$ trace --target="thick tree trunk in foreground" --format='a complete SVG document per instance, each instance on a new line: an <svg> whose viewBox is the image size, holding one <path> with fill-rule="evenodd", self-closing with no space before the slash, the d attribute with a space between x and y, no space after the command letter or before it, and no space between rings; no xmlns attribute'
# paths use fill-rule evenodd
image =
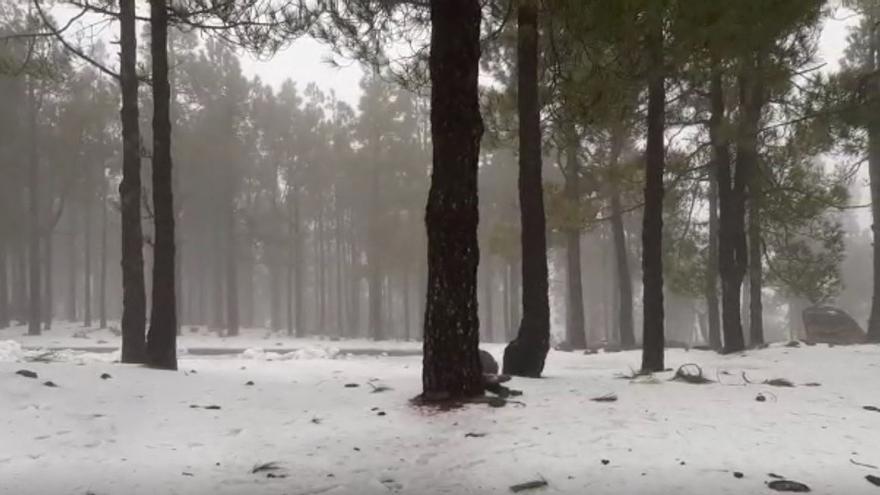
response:
<svg viewBox="0 0 880 495"><path fill-rule="evenodd" d="M5 237L0 237L0 328L8 328L10 323L9 305L8 264L8 256L7 241Z"/></svg>
<svg viewBox="0 0 880 495"><path fill-rule="evenodd" d="M880 124L874 124L868 128L869 166L870 185L872 210L873 255L873 286L871 311L868 323L868 342L880 342Z"/></svg>
<svg viewBox="0 0 880 495"><path fill-rule="evenodd" d="M29 300L28 313L28 335L41 335L42 293L41 289L40 240L41 218L40 213L40 186L37 135L37 104L33 76L28 76L27 80L28 88L28 108L30 133L29 137L28 160L28 198L29 210L28 243Z"/></svg>
<svg viewBox="0 0 880 495"><path fill-rule="evenodd" d="M742 324L740 317L740 288L744 274L744 264L738 259L746 254L740 250L744 247L744 236L740 237L741 229L737 229L737 217L742 223L743 207L736 197L736 188L732 183L732 176L729 143L726 136L724 92L722 74L716 69L713 73L711 82L710 95L712 110L710 128L718 185L719 213L719 240L718 265L721 282L723 351L728 352L740 351L744 346Z"/></svg>
<svg viewBox="0 0 880 495"><path fill-rule="evenodd" d="M135 0L120 0L120 44L121 50L120 63L122 104L121 117L123 141L123 173L119 189L121 208L121 230L123 310L121 323L122 331L121 361L125 363L139 363L145 360L146 297L144 276L143 239L141 220L140 138L138 108L138 83L136 71L137 37L135 22Z"/></svg>
<svg viewBox="0 0 880 495"><path fill-rule="evenodd" d="M662 371L664 367L664 307L662 257L663 200L664 190L663 180L665 155L664 142L665 118L665 80L663 72L663 39L661 15L658 11L654 20L654 28L648 48L651 53L651 71L648 92L646 169L645 201L642 238L643 248L643 302L644 306L643 335L642 370L648 372Z"/></svg>
<svg viewBox="0 0 880 495"><path fill-rule="evenodd" d="M566 233L567 281L567 298L566 309L567 313L566 342L574 349L586 349L587 345L585 326L583 295L581 253L581 230L578 226L569 229ZM581 167L578 155L579 149L578 137L572 124L568 132L568 147L566 154L565 195L570 204L577 205L580 201L580 179Z"/></svg>
<svg viewBox="0 0 880 495"><path fill-rule="evenodd" d="M505 348L503 368L505 374L530 377L541 377L549 347L550 322L548 273L542 175L540 112L538 89L538 51L537 6L535 0L520 0L518 11L518 43L517 52L519 135L519 178L518 182L521 214L522 274L522 319L517 337Z"/></svg>
<svg viewBox="0 0 880 495"><path fill-rule="evenodd" d="M428 278L423 343L423 399L430 401L466 398L484 394L478 350L479 342L479 325L477 301L477 271L479 262L477 170L483 126L479 106L478 89L481 9L479 0L431 0L432 33L429 64L432 88L431 97L431 121L433 156L431 183L425 218L428 237Z"/></svg>
<svg viewBox="0 0 880 495"><path fill-rule="evenodd" d="M153 76L152 80L154 109L153 120L153 158L152 175L155 235L151 316L147 342L148 362L152 367L177 370L176 345L177 325L176 321L175 270L175 223L173 201L170 107L170 87L168 77L167 31L168 25L166 0L151 0L151 50L153 66Z"/></svg>

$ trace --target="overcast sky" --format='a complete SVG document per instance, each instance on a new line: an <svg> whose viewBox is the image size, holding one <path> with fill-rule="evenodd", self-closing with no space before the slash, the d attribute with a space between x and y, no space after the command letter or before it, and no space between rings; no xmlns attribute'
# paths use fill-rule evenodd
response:
<svg viewBox="0 0 880 495"><path fill-rule="evenodd" d="M249 76L258 75L263 81L278 87L284 79L289 78L296 81L298 86L303 87L310 82L315 82L325 91L334 90L339 98L348 102L355 108L360 94L359 81L363 73L358 63L354 62L344 63L342 68L337 68L326 62L331 53L327 47L311 39L301 39L285 50L278 53L270 60L258 60L248 55L241 55L244 72ZM835 70L846 46L847 27L856 23L858 19L841 12L836 17L827 21L821 35L819 55L820 61L828 64L822 69L828 71Z"/></svg>

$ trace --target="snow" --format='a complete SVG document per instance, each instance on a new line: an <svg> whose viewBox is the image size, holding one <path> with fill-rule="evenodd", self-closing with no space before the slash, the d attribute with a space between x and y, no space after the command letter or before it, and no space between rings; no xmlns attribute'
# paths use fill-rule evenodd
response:
<svg viewBox="0 0 880 495"><path fill-rule="evenodd" d="M864 477L868 474L880 475L877 469L856 464L880 465L880 413L862 409L867 405L880 406L880 346L772 348L726 357L703 351L670 350L666 355L669 367L696 362L715 383L698 385L670 381L672 372L634 381L619 378L640 364L639 352L596 354L550 352L544 380L513 379L511 386L524 392L521 402L496 409L480 404L444 412L414 406L408 401L420 392L420 356L352 356L330 346L291 341L302 353L294 359L258 347L230 356L182 356L178 373L112 363L106 354L27 351L0 341L0 493L141 494L476 494L509 493L508 486L542 478L550 484L534 493L643 494L770 494L768 472L808 484L816 494L880 494ZM797 385L793 388L771 387L760 382L785 377ZM275 461L281 470L256 473L251 472L256 465ZM610 393L618 395L618 402L594 402L589 399ZM15 375L20 368L38 372L37 380ZM485 347L499 358L503 347L490 345ZM58 384L57 389L42 385L46 379ZM763 403L754 399L760 392L769 399ZM373 392L381 384L391 390ZM331 342L340 350L348 343Z"/></svg>
<svg viewBox="0 0 880 495"><path fill-rule="evenodd" d="M396 351L417 351L421 349L421 344L416 342L391 340L378 342L366 339L356 339L334 340L324 337L297 338L287 335L285 331L274 332L263 328L241 328L240 335L233 337L225 337L203 326L191 326L187 325L182 328L182 334L178 338L178 354L186 354L195 349L231 349L241 351L252 348L261 348L269 352L284 352L304 348L324 348L329 352L335 350L339 352L371 350ZM39 336L28 336L26 326L15 326L0 330L0 340L18 340L24 348L67 348L97 350L114 350L120 348L121 340L118 323L111 322L108 329L101 329L94 327L84 327L78 322L55 322L52 329L45 331Z"/></svg>

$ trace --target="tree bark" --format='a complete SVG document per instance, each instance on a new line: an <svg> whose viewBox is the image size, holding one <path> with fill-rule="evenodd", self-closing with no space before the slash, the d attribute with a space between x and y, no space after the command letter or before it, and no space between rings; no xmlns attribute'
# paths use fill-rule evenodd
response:
<svg viewBox="0 0 880 495"><path fill-rule="evenodd" d="M170 106L170 88L168 76L167 30L168 26L168 12L166 0L150 0L151 49L153 70L152 82L154 111L153 116L153 157L152 176L155 235L152 292L152 303L150 323L147 339L148 362L151 366L163 369L177 370L176 345L177 323L175 284L175 213L173 201Z"/></svg>
<svg viewBox="0 0 880 495"><path fill-rule="evenodd" d="M496 341L494 318L494 269L492 259L487 257L483 262L484 269L483 271L484 279L483 283L485 311L485 325L482 326L481 333L484 341L492 342Z"/></svg>
<svg viewBox="0 0 880 495"><path fill-rule="evenodd" d="M518 7L518 41L517 50L519 137L519 176L518 183L521 215L522 273L523 290L522 295L523 316L517 337L505 349L503 365L504 374L531 377L541 377L549 347L550 327L549 293L541 150L540 107L538 91L538 11L536 0L520 0Z"/></svg>
<svg viewBox="0 0 880 495"><path fill-rule="evenodd" d="M567 279L567 302L566 306L567 316L566 339L571 348L581 350L587 347L584 310L582 276L581 251L581 230L579 225L568 229L566 233ZM578 156L579 149L578 136L572 124L567 131L568 146L566 152L565 194L568 202L575 206L580 204L580 183L581 165Z"/></svg>
<svg viewBox="0 0 880 495"><path fill-rule="evenodd" d="M744 265L740 258L745 255L743 250L745 239L741 228L744 211L737 185L732 183L731 163L726 125L723 80L720 70L715 68L712 75L710 94L712 111L710 125L714 158L716 165L719 206L719 240L718 265L721 278L723 352L736 352L744 348L742 325L740 317L740 289L744 273Z"/></svg>
<svg viewBox="0 0 880 495"><path fill-rule="evenodd" d="M618 312L617 320L617 330L620 346L624 349L631 349L636 346L633 309L633 285L626 239L626 233L623 218L623 211L619 185L615 176L608 181L611 213L611 234L613 242L617 284L617 302L615 306ZM611 170L615 173L618 167L619 158L624 144L623 129L617 127L612 137L610 161Z"/></svg>
<svg viewBox="0 0 880 495"><path fill-rule="evenodd" d="M28 113L29 117L28 180L29 223L28 228L28 261L29 295L28 318L28 335L41 335L41 314L42 310L40 235L41 222L40 207L40 185L39 170L37 108L35 84L33 76L27 76L28 94Z"/></svg>
<svg viewBox="0 0 880 495"><path fill-rule="evenodd" d="M101 330L107 328L107 265L108 257L107 234L108 230L107 205L107 188L103 176L100 184L101 190L101 229L100 260L99 300L99 322Z"/></svg>
<svg viewBox="0 0 880 495"><path fill-rule="evenodd" d="M225 269L226 277L226 323L227 335L231 336L235 336L239 335L240 325L239 304L238 297L238 279L237 248L235 226L236 225L235 216L234 197L230 195L226 209L225 215L226 249L226 265Z"/></svg>
<svg viewBox="0 0 880 495"><path fill-rule="evenodd" d="M123 176L119 187L121 216L122 275L123 305L121 324L122 330L122 343L121 360L125 363L139 363L145 360L145 350L146 296L144 276L143 239L141 216L140 138L138 109L137 48L137 38L135 16L135 0L119 0L120 16L120 79L122 99L121 117L123 141Z"/></svg>
<svg viewBox="0 0 880 495"><path fill-rule="evenodd" d="M43 302L42 321L44 330L50 330L54 319L53 274L54 234L53 229L48 229L44 234L42 243L43 247L44 266L43 275Z"/></svg>
<svg viewBox="0 0 880 495"><path fill-rule="evenodd" d="M342 210L340 207L340 199L338 191L334 184L334 209L335 265L336 282L335 287L335 300L337 336L342 337L347 336L345 317L345 299L343 266L344 250L344 241L342 225Z"/></svg>
<svg viewBox="0 0 880 495"><path fill-rule="evenodd" d="M295 334L299 338L306 336L305 319L305 312L303 304L304 282L304 243L302 238L301 219L301 211L299 189L293 190L294 228L295 255L294 268L294 283L295 287L294 294Z"/></svg>
<svg viewBox="0 0 880 495"><path fill-rule="evenodd" d="M751 346L757 346L764 343L762 291L761 237L760 215L761 179L758 146L758 136L761 114L764 103L763 86L763 53L755 53L754 61L750 60L750 65L745 83L744 93L741 89L741 107L744 111L741 117L744 121L743 133L738 141L737 157L737 175L741 171L747 175L742 180L747 188L748 224L748 253L745 258L748 265L749 281L749 329Z"/></svg>
<svg viewBox="0 0 880 495"><path fill-rule="evenodd" d="M750 338L750 346L755 347L764 344L762 292L762 270L760 212L758 200L761 194L758 174L753 174L749 187L748 245L749 251L749 282L750 322L749 326Z"/></svg>
<svg viewBox="0 0 880 495"><path fill-rule="evenodd" d="M69 241L67 244L67 268L68 272L67 287L67 319L70 323L77 321L78 315L78 299L77 295L78 289L78 273L79 263L77 262L78 248L78 222L74 211L69 216Z"/></svg>
<svg viewBox="0 0 880 495"><path fill-rule="evenodd" d="M874 124L868 127L869 167L869 172L872 209L872 218L873 248L873 285L871 310L868 322L867 336L868 342L880 342L880 124Z"/></svg>
<svg viewBox="0 0 880 495"><path fill-rule="evenodd" d="M83 327L91 327L92 321L92 207L93 200L93 164L89 163L86 165L84 190L83 199L83 261L84 272L83 283Z"/></svg>
<svg viewBox="0 0 880 495"><path fill-rule="evenodd" d="M431 401L459 399L483 395L482 371L479 359L479 323L477 301L477 271L480 257L477 233L478 207L477 173L483 125L480 113L478 84L480 49L481 6L478 0L431 0L430 11L432 27L429 66L431 81L431 122L433 154L431 182L425 218L428 236L428 279L423 341L423 399Z"/></svg>
<svg viewBox="0 0 880 495"><path fill-rule="evenodd" d="M651 56L648 94L646 170L645 201L642 238L643 248L642 258L643 274L643 337L642 370L648 372L655 372L664 370L664 308L662 252L663 206L664 187L663 180L665 155L664 142L665 120L665 90L663 34L661 13L654 10L648 49Z"/></svg>
<svg viewBox="0 0 880 495"><path fill-rule="evenodd" d="M721 132L720 123L724 117L723 100L721 108L716 108L713 104L710 122L715 122L715 125L710 125L710 140L712 147L712 157L708 165L709 183L708 197L709 211L709 234L708 257L706 279L706 290L708 338L709 346L714 350L718 351L722 349L718 288L719 246L718 189L718 174L719 164L723 159L729 162L728 149L719 133ZM720 77L720 73L716 75L717 69L714 69L712 78ZM716 110L723 113L715 116ZM720 80L711 84L719 84L720 90Z"/></svg>
<svg viewBox="0 0 880 495"><path fill-rule="evenodd" d="M316 240L317 264L316 268L318 277L318 283L317 287L318 295L318 307L319 313L318 326L318 330L321 335L328 335L327 320L327 295L326 258L325 253L326 249L325 236L324 213L325 207L323 197L319 197L318 213L318 217L316 225L317 236Z"/></svg>
<svg viewBox="0 0 880 495"><path fill-rule="evenodd" d="M383 329L382 308L382 279L380 265L378 222L379 208L378 204L380 192L379 188L378 167L374 167L371 181L370 206L370 217L368 221L368 258L367 262L368 282L369 328L370 339L379 340L385 338Z"/></svg>
<svg viewBox="0 0 880 495"><path fill-rule="evenodd" d="M8 267L8 252L6 232L4 232L4 236L0 236L0 328L7 328L10 324L9 286Z"/></svg>

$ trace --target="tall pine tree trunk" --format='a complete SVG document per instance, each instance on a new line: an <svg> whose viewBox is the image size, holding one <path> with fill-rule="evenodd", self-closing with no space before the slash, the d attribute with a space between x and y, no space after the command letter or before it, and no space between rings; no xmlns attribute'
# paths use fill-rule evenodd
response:
<svg viewBox="0 0 880 495"><path fill-rule="evenodd" d="M367 238L368 248L367 268L368 276L368 295L369 329L370 338L377 340L385 339L382 317L382 277L380 267L378 220L380 210L378 205L380 192L379 188L378 167L374 167L371 182L370 203L368 225L369 230Z"/></svg>
<svg viewBox="0 0 880 495"><path fill-rule="evenodd" d="M726 145L721 142L721 137L716 135L720 130L716 125L710 125L710 140L712 147L712 157L708 165L708 178L709 182L708 193L708 221L709 225L708 254L705 295L707 304L708 343L711 349L718 351L722 349L721 332L721 325L719 309L718 279L719 245L718 190L718 177L719 160L730 160L725 156L727 149ZM713 105L710 123L723 119L723 115L715 116L714 111L723 111L723 107L717 110ZM712 78L716 77L714 71Z"/></svg>
<svg viewBox="0 0 880 495"><path fill-rule="evenodd" d="M758 199L761 195L758 174L753 174L749 189L748 241L749 253L749 291L750 314L749 320L750 344L753 348L764 344L762 290L762 271L760 211Z"/></svg>
<svg viewBox="0 0 880 495"><path fill-rule="evenodd" d="M871 306L867 329L867 341L872 342L880 342L880 119L876 115L867 128L868 140L868 161L871 201L873 244L872 242L873 266L873 284ZM878 54L880 47L878 42L877 23L876 17L872 15L869 19L872 25L868 57L868 68L871 74L878 70ZM880 88L875 81L872 86L874 98L880 92Z"/></svg>
<svg viewBox="0 0 880 495"><path fill-rule="evenodd" d="M425 218L428 236L428 278L423 340L423 400L447 400L483 395L482 373L479 357L479 323L477 301L477 271L479 262L477 173L483 125L480 113L478 84L480 49L481 6L479 0L432 0L430 5L432 30L429 63L431 82L431 123L433 153L431 183Z"/></svg>
<svg viewBox="0 0 880 495"><path fill-rule="evenodd" d="M761 236L760 217L761 177L759 162L758 136L761 114L764 103L763 86L763 53L759 51L749 63L745 91L741 96L741 118L745 120L743 132L738 141L737 157L737 175L741 171L748 173L743 179L747 192L748 220L748 253L746 257L749 277L749 323L750 345L757 346L764 343L762 292Z"/></svg>
<svg viewBox="0 0 880 495"><path fill-rule="evenodd" d="M487 257L483 260L484 270L484 280L483 284L484 294L485 314L486 316L485 323L482 327L481 331L484 341L492 342L496 341L495 331L494 314L494 267L492 262L492 258Z"/></svg>
<svg viewBox="0 0 880 495"><path fill-rule="evenodd" d="M549 294L541 150L540 107L538 91L538 10L536 0L520 0L517 13L518 25L517 63L519 132L519 175L518 184L521 214L522 274L522 319L517 337L505 349L503 367L505 374L530 377L540 377L544 368L546 356L549 349L550 325Z"/></svg>
<svg viewBox="0 0 880 495"><path fill-rule="evenodd" d="M566 339L568 344L574 349L586 349L587 345L584 310L582 276L581 249L581 230L579 225L568 229L566 233L567 281L567 302L566 306L567 316ZM579 149L578 136L572 123L567 132L568 145L566 153L565 196L571 205L580 205L580 181L581 167L578 155Z"/></svg>
<svg viewBox="0 0 880 495"><path fill-rule="evenodd" d="M83 198L83 265L84 269L83 286L83 327L91 327L92 321L92 209L93 177L92 164L88 164L85 173L85 182Z"/></svg>
<svg viewBox="0 0 880 495"><path fill-rule="evenodd" d="M152 176L155 236L152 288L152 303L150 323L147 339L148 362L152 367L177 370L176 345L177 321L175 286L175 213L173 201L171 146L170 99L167 44L168 14L166 0L150 0L151 49L153 72L152 82L154 111L153 116L153 153Z"/></svg>
<svg viewBox="0 0 880 495"><path fill-rule="evenodd" d="M67 320L72 323L77 321L78 315L78 278L79 264L77 260L78 236L78 224L75 212L71 212L69 216L69 241L67 244L67 268L68 272L67 287Z"/></svg>
<svg viewBox="0 0 880 495"><path fill-rule="evenodd" d="M665 116L664 40L661 7L657 6L649 13L653 16L648 48L651 57L648 92L646 171L645 200L642 237L643 251L642 255L643 277L643 337L642 370L648 372L662 371L664 367L664 308L662 254L663 205L664 188L663 181L665 155L664 142Z"/></svg>
<svg viewBox="0 0 880 495"><path fill-rule="evenodd" d="M28 274L29 286L28 325L28 335L41 335L41 315L42 311L40 234L41 225L40 204L41 200L40 189L37 124L37 108L35 82L33 76L27 76L28 96L29 136L28 161L28 200L29 210L28 241Z"/></svg>
<svg viewBox="0 0 880 495"><path fill-rule="evenodd" d="M294 271L294 284L295 288L293 296L294 301L295 327L295 336L302 337L306 336L305 319L305 312L303 304L304 282L304 245L301 226L301 210L299 189L293 190L293 203L294 217L293 221L295 250Z"/></svg>
<svg viewBox="0 0 880 495"><path fill-rule="evenodd" d="M99 320L100 328L104 329L107 328L107 274L108 250L107 235L108 231L107 204L107 189L102 176L101 186L101 236L100 253L99 308Z"/></svg>
<svg viewBox="0 0 880 495"><path fill-rule="evenodd" d="M238 291L238 279L237 248L235 226L236 222L235 217L234 198L230 195L225 213L226 251L226 265L225 269L226 279L226 323L227 335L236 337L239 333L240 325Z"/></svg>
<svg viewBox="0 0 880 495"><path fill-rule="evenodd" d="M868 129L868 145L869 151L868 158L873 222L871 227L873 235L873 286L871 308L868 324L868 342L880 342L880 122L871 125Z"/></svg>
<svg viewBox="0 0 880 495"><path fill-rule="evenodd" d="M743 275L742 266L737 260L740 255L738 245L737 214L742 215L732 182L731 160L728 141L726 137L725 99L722 74L717 67L713 70L710 86L711 113L710 130L718 189L719 215L719 228L718 267L721 278L721 288L723 351L734 352L744 348L742 326L740 315L740 287Z"/></svg>
<svg viewBox="0 0 880 495"><path fill-rule="evenodd" d="M143 237L141 219L141 169L138 101L136 12L135 0L119 0L120 16L120 79L122 99L121 117L123 141L123 167L122 180L119 187L121 216L122 283L123 303L121 324L122 330L122 343L121 360L125 363L143 363L146 356L145 351L146 297L144 276Z"/></svg>
<svg viewBox="0 0 880 495"><path fill-rule="evenodd" d="M9 285L8 256L8 251L7 232L4 231L2 236L0 236L0 328L7 328L10 324Z"/></svg>
<svg viewBox="0 0 880 495"><path fill-rule="evenodd" d="M53 278L54 233L51 228L44 232L42 245L43 245L44 268L43 273L43 306L42 317L44 330L51 330L52 324L54 317L54 296L53 291L54 287Z"/></svg>
<svg viewBox="0 0 880 495"><path fill-rule="evenodd" d="M626 240L626 233L623 218L623 212L620 189L616 178L619 159L624 143L623 129L617 127L611 143L610 167L614 176L609 181L609 191L611 212L610 226L614 256L617 291L616 295L617 325L606 325L613 330L616 329L619 339L619 345L624 349L634 348L636 344L633 311L633 286Z"/></svg>
<svg viewBox="0 0 880 495"><path fill-rule="evenodd" d="M319 212L316 227L317 232L316 247L318 257L317 262L318 286L319 302L318 306L319 310L319 318L318 329L321 335L328 335L327 322L327 292L326 261L325 250L326 252L325 239L324 210L323 197L319 201Z"/></svg>
<svg viewBox="0 0 880 495"><path fill-rule="evenodd" d="M334 220L335 272L336 276L335 291L335 305L337 336L342 337L346 336L345 305L344 276L343 272L344 250L344 241L342 223L343 212L340 206L340 199L338 191L334 184Z"/></svg>

